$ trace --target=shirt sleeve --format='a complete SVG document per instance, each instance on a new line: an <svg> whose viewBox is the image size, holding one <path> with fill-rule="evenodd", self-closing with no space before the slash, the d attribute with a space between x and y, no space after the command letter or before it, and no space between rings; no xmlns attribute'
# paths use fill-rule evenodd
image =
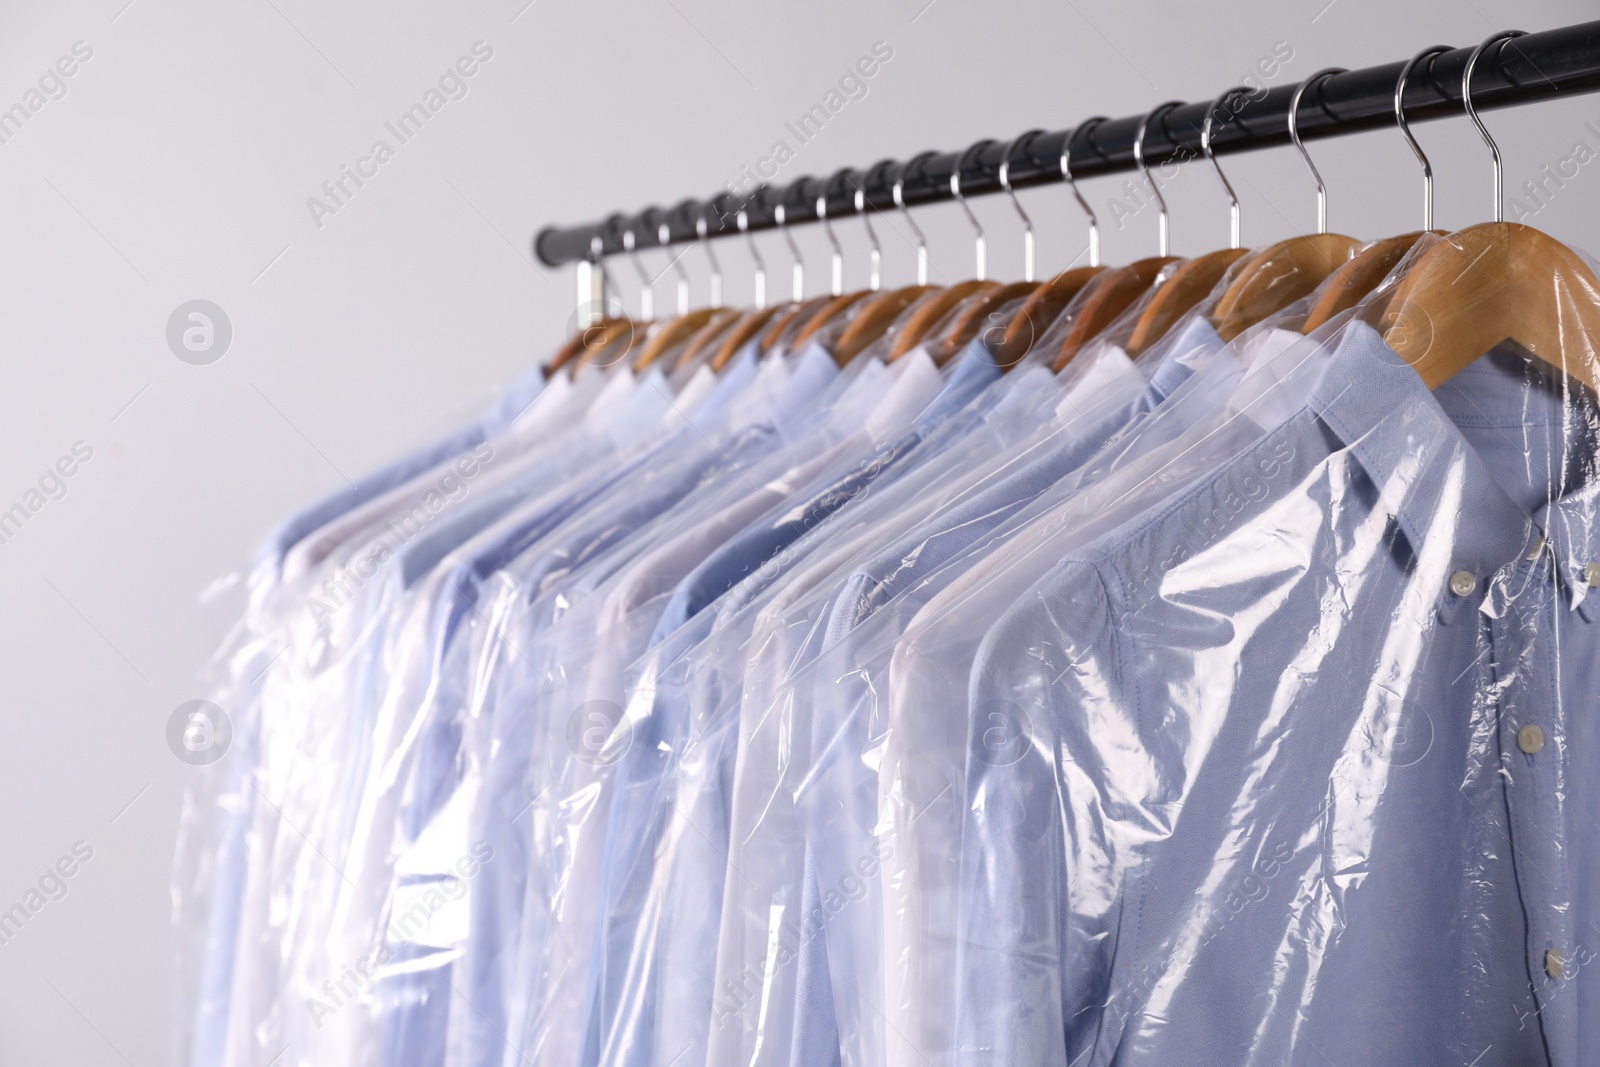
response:
<svg viewBox="0 0 1600 1067"><path fill-rule="evenodd" d="M1105 582L1091 564L1068 562L1042 580L985 636L970 683L966 807L963 819L956 1041L977 1063L1036 1065L1069 1063L1083 1047L1073 1036L1092 1030L1094 1006L1103 1002L1115 945L1115 916L1120 895L1104 806L1097 801L1104 781L1095 768L1072 762L1077 732L1116 733L1118 722L1137 712L1123 683L1121 642Z"/></svg>

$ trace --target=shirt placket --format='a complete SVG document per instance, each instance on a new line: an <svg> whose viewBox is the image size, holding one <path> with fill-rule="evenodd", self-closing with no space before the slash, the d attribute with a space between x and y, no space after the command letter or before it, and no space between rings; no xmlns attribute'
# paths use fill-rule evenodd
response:
<svg viewBox="0 0 1600 1067"><path fill-rule="evenodd" d="M1576 1065L1575 994L1573 979L1581 947L1574 942L1569 869L1561 794L1564 731L1558 719L1561 710L1557 652L1559 600L1552 547L1541 538L1531 556L1502 568L1492 584L1488 609L1481 615L1493 648L1492 670L1497 699L1499 753L1519 895L1527 922L1525 962L1552 1067Z"/></svg>

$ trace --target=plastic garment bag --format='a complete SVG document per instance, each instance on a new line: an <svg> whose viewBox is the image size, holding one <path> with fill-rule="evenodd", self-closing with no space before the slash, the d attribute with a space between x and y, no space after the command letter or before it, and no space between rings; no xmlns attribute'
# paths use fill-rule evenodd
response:
<svg viewBox="0 0 1600 1067"><path fill-rule="evenodd" d="M831 479L826 496L843 484L854 488L846 508L772 557L747 555L750 571L733 592L674 631L651 650L649 661L666 668L644 685L633 685L624 730L630 747L620 757L602 893L604 909L599 930L602 969L595 973L593 1053L601 1063L652 1062L657 1055L704 1055L714 971L718 911L727 865L728 782L738 728L728 729L728 709L715 698L726 678L701 664L685 671L678 660L710 628L729 598L752 596L815 554L826 557L845 551L873 530L871 523L840 530L840 521L870 501L880 518L895 518L904 508L930 506L948 486L921 476L921 467L885 488L887 477ZM993 420L1001 435L1015 431L1026 408L1047 401L1048 374L1008 410L1014 418ZM778 510L765 523L781 523L808 512L820 497L802 508ZM933 443L951 427L943 426L928 438ZM953 456L944 473L960 472ZM736 697L739 674L730 674Z"/></svg>
<svg viewBox="0 0 1600 1067"><path fill-rule="evenodd" d="M535 861L549 869L542 887L599 882L602 847L611 848L607 821L614 747L605 747L605 728L620 719L624 665L643 649L674 581L751 518L804 488L808 480L862 452L922 408L941 380L924 358L899 368L891 386L889 368L867 366L819 424L795 435L793 442L758 464L744 465L705 485L626 548L633 561L615 566L596 591L590 582L565 580L545 590L531 606L541 690L536 699L552 710L549 729L568 729L563 745L551 738L554 779L534 811L569 809L586 798L570 823L551 818L559 836ZM549 1050L552 1063L575 1031L570 1019L584 1008L596 898L590 889L539 898L531 881L525 910L529 917L555 904L562 912L550 916L543 955L531 954L528 992L519 999L539 1016L529 1020L525 1045ZM529 932L538 922L525 916Z"/></svg>
<svg viewBox="0 0 1600 1067"><path fill-rule="evenodd" d="M1581 852L1582 833L1525 820L1550 727L1587 679L1568 642L1583 639L1582 542L1562 546L1554 530L1586 535L1593 398L1557 384L1537 365L1509 349L1489 354L1430 395L1368 327L1355 323L1309 381L1302 404L1279 410L1257 442L1224 456L1162 509L1079 545L1041 544L1037 582L1019 593L994 578L949 601L904 660L907 677L936 697L939 682L914 665L957 642L974 612L999 612L960 700L967 722L957 1025L963 1054L1014 1062L1168 1062L1193 1056L1232 1062L1410 1062L1490 1054L1498 1062L1539 1062L1575 1036L1583 975L1564 966L1582 940L1564 894L1581 886L1536 849ZM1557 806L1585 810L1570 788Z"/></svg>
<svg viewBox="0 0 1600 1067"><path fill-rule="evenodd" d="M231 745L221 760L198 769L193 787L186 792L173 868L174 926L179 931L176 966L175 1060L181 1064L219 1062L226 1048L233 974L237 957L237 921L250 863L246 828L256 795L250 781L255 769L260 721L259 686L281 650L281 626L286 610L279 596L285 556L306 534L438 465L448 463L505 428L538 397L545 384L543 370L536 367L512 383L478 422L397 460L288 517L272 533L248 571L219 585L243 589L246 600L242 615L202 674L201 682L214 703L223 708L232 723Z"/></svg>
<svg viewBox="0 0 1600 1067"><path fill-rule="evenodd" d="M895 580L948 556L1073 466L1072 455L1088 456L1097 441L1123 423L1144 382L1114 344L1081 354L1073 364L1072 387L1055 406L1055 425L941 507L925 532L911 533L917 527L883 520L878 543L824 586L826 595L792 610L782 626L768 630L759 647L772 658L751 655L745 696L747 737L742 738L734 810L735 829L730 862L739 862L740 878L729 874L712 1042L714 1062L735 1062L751 1048L766 1056L804 1060L814 1048L840 1044L834 1028L825 951L835 947L824 933L821 907L801 903L802 890L818 891L792 799L817 772L803 752L815 737L821 760L835 759L856 741L828 735L838 727L811 724L809 692L791 681L832 637L833 596L852 603L845 616L855 616L855 600L885 596ZM859 871L839 871L839 886L825 895L831 905L848 898L852 916L874 931L880 924L875 905L858 903L877 885L866 886ZM848 1062L862 1061L862 1042L882 1047L883 1028L874 1018L859 1023L853 1010L844 1026ZM875 969L874 934L863 937L854 932L840 936L840 953L853 945ZM879 980L852 973L841 990L867 985L874 1013L882 1013ZM842 797L865 798L876 793L851 784L838 792L820 791L836 808ZM876 874L879 858L865 845L858 858ZM1203 335L1179 339L1199 349ZM749 893L754 878L768 888Z"/></svg>
<svg viewBox="0 0 1600 1067"><path fill-rule="evenodd" d="M394 681L406 674L395 650L421 651L417 625L403 622L419 596L429 601L427 585L412 586L444 552L538 485L556 485L613 446L602 427L566 442L567 448L523 457L525 475L499 491L460 496L421 521L408 513L355 553L331 553L321 565L341 575L331 584L350 599L308 599L290 625L287 650L268 679L260 762L262 804L256 805L251 833L261 872L252 876L239 924L239 942L252 948L249 965L236 971L236 982L259 982L262 975L277 976L248 1016L236 1010L252 1001L240 996L229 1032L239 1062L258 1062L291 1045L307 1055L348 1045L376 1048L360 1035L364 1009L346 1006L383 978L392 950L377 936L352 935L358 924L343 919L352 908L361 915L361 837L370 834L370 804L385 793L382 768L394 741L384 730L406 688ZM375 561L375 570L362 569L361 561Z"/></svg>
<svg viewBox="0 0 1600 1067"><path fill-rule="evenodd" d="M492 762L483 815L473 819L505 842L509 856L474 893L474 911L497 935L498 947L488 938L474 937L469 971L491 1001L488 1011L505 1011L506 1028L491 1027L501 1033L521 1034L521 1014L544 990L517 963L525 959L536 965L543 959L533 948L527 956L505 943L542 945L551 899L546 884L523 876L537 860L523 834L540 839L555 831L535 800L560 797L548 787L568 756L585 757L582 729L571 743L563 736L543 742L547 718L560 731L567 718L549 719L549 709L588 681L575 662L547 656L549 650L571 646L584 655L594 647L593 614L567 617L577 602L589 600L596 583L675 520L675 510L689 493L712 492L715 484L743 483L746 465L778 461L761 458L787 438L746 424L756 405L746 403L730 428L736 440L719 446L703 424L689 428L690 455L705 455L667 481L661 464L640 468L635 479L618 484L611 509L593 503L569 525L531 543L510 543L516 552L484 613L492 646L480 660L492 666L493 681L478 684L480 707L473 715L489 720L489 744L499 758ZM817 389L828 385L814 370L833 366L825 352L804 357L777 399L779 423L810 408ZM451 1056L471 1063L481 1056L499 1056L506 1042L468 1027L471 1040L452 1041ZM846 396L854 389L857 405L872 400L873 382L837 382ZM482 1015L484 1008L458 991L463 1008ZM520 825L507 835L492 812ZM569 995L571 986L558 983L550 995ZM555 906L579 906L570 896L560 896ZM557 949L573 949L581 938L570 937ZM587 849L592 835L584 833L581 844Z"/></svg>

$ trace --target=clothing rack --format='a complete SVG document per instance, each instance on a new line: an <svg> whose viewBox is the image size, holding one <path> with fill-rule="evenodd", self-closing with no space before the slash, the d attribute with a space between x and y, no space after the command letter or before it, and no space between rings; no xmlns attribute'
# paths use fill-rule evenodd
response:
<svg viewBox="0 0 1600 1067"><path fill-rule="evenodd" d="M1064 181L1064 152L1073 180L1135 169L1136 133L1149 116L1141 114L1118 119L1092 120L1068 130L1029 133L1010 141L982 140L960 152L925 152L905 162L888 159L863 170L848 167L825 179L803 176L784 186L759 186L746 193L725 191L706 200L686 199L670 209L648 208L636 215L614 214L601 221L540 230L532 243L536 255L546 266L580 263L580 290L598 282L604 272L585 269L605 257L625 250L624 235L631 232L636 250L744 232L764 230L776 227L781 206L785 225L817 221L846 219L856 213L858 189L865 207L880 211L894 209L896 181L906 207L953 199L952 176L958 174L962 197L1003 192L1000 167L1009 152L1008 184L1018 188ZM1473 72L1473 101L1479 110L1501 108L1600 90L1600 20L1514 37L1488 49ZM1202 126L1213 107L1212 151L1222 154L1289 144L1289 110L1298 85L1288 84L1252 93L1230 90L1223 108L1214 99L1159 109L1149 123L1143 146L1146 166L1200 158ZM1393 125L1395 88L1405 61L1321 77L1302 97L1296 124L1302 139L1324 138ZM1474 46L1465 46L1422 60L1408 79L1403 110L1408 121L1462 116L1461 80Z"/></svg>

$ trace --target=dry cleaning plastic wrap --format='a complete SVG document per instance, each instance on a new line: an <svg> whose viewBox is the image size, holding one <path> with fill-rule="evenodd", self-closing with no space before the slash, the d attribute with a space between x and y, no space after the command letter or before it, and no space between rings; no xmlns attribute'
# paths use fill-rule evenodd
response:
<svg viewBox="0 0 1600 1067"><path fill-rule="evenodd" d="M921 720L955 706L966 723L953 1032L960 1057L1025 1064L1546 1062L1580 1063L1594 902L1594 784L1568 762L1594 745L1593 560L1595 402L1510 346L1485 355L1430 394L1373 330L1355 322L1275 385L1233 406L1261 427L1141 509L1134 485L1104 497L1073 537L1046 527L911 627L898 654L907 706ZM976 644L973 670L950 682L950 653Z"/></svg>
<svg viewBox="0 0 1600 1067"><path fill-rule="evenodd" d="M262 600L220 660L219 693L274 713L237 728L267 776L235 767L186 809L190 843L205 816L278 822L253 796L293 803L272 835L205 830L251 856L249 884L224 897L228 851L180 850L180 913L210 915L186 943L207 965L192 994L225 986L223 1040L199 1042L214 999L186 1024L197 1062L266 1064L289 1038L283 1063L855 1067L976 1064L1584 1064L1600 994L1589 975L1600 924L1595 630L1600 623L1595 397L1508 343L1429 390L1383 339L1391 281L1365 306L1302 338L1303 303L1227 344L1196 314L1135 361L1120 351L1126 321L1055 378L1034 358L913 445L879 451L872 403L844 404L851 385L902 386L869 357L801 419L680 431L689 451L645 451L558 495L571 509L520 537L493 528L395 585L375 584L336 650L294 652L321 669L308 697L255 681L279 625ZM683 577L770 499L808 516L841 462L855 485L712 604L682 608ZM327 1018L304 1011L335 956L387 950L377 979ZM272 967L196 947L231 929ZM1591 281L1558 278L1555 308L1594 298ZM1589 340L1574 328L1564 360L1593 369ZM394 939L393 924L421 904L430 920ZM775 532L795 518L772 512L751 528Z"/></svg>

